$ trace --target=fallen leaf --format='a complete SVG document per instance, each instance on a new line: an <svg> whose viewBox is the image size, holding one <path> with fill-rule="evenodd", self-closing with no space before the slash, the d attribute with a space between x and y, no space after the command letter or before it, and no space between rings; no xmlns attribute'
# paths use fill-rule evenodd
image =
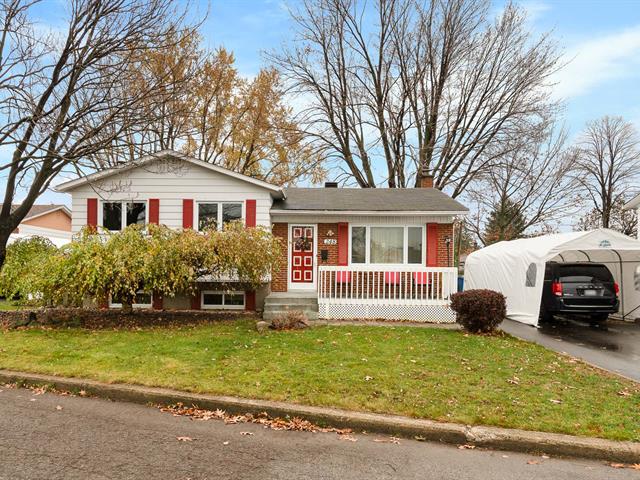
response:
<svg viewBox="0 0 640 480"><path fill-rule="evenodd" d="M190 442L194 440L190 437L186 436L179 436L175 438L179 441L186 442Z"/></svg>
<svg viewBox="0 0 640 480"><path fill-rule="evenodd" d="M458 446L458 449L475 449L476 447L475 445L463 444Z"/></svg>
<svg viewBox="0 0 640 480"><path fill-rule="evenodd" d="M83 397L87 395L87 392L84 390L80 390L79 393L79 395Z"/></svg>
<svg viewBox="0 0 640 480"><path fill-rule="evenodd" d="M229 441L225 441L224 443L223 441L223 445L226 445L224 446L229 445Z"/></svg>
<svg viewBox="0 0 640 480"><path fill-rule="evenodd" d="M549 459L550 457L546 455L542 455L541 458L545 459Z"/></svg>
<svg viewBox="0 0 640 480"><path fill-rule="evenodd" d="M531 460L527 461L527 464L531 465L535 465L539 464L539 461L535 460Z"/></svg>
<svg viewBox="0 0 640 480"><path fill-rule="evenodd" d="M562 402L561 400L555 399L550 399L549 401L552 403L557 404L561 404Z"/></svg>
<svg viewBox="0 0 640 480"><path fill-rule="evenodd" d="M59 405L57 405L56 408L56 410L60 411L63 410L63 407Z"/></svg>
<svg viewBox="0 0 640 480"><path fill-rule="evenodd" d="M252 432L248 432L244 431L246 432L240 432L240 435L247 436L251 436L255 434Z"/></svg>
<svg viewBox="0 0 640 480"><path fill-rule="evenodd" d="M365 381L369 381L373 379L373 377L369 376L365 376Z"/></svg>
<svg viewBox="0 0 640 480"><path fill-rule="evenodd" d="M633 464L629 467L632 469L636 470L640 470L640 463L635 463L637 464Z"/></svg>
<svg viewBox="0 0 640 480"><path fill-rule="evenodd" d="M616 393L620 396L627 397L633 395L626 389L623 390Z"/></svg>
<svg viewBox="0 0 640 480"><path fill-rule="evenodd" d="M352 436L347 434L344 434L337 437L341 440L356 442L357 440L356 438Z"/></svg>
<svg viewBox="0 0 640 480"><path fill-rule="evenodd" d="M35 398L32 398L28 401L33 402L37 401L36 400Z"/></svg>
<svg viewBox="0 0 640 480"><path fill-rule="evenodd" d="M623 463L611 463L610 466L617 469L621 469L626 467L627 466Z"/></svg>
<svg viewBox="0 0 640 480"><path fill-rule="evenodd" d="M390 437L389 439L374 439L374 442L381 443L385 443L400 444L400 442L398 438L394 437Z"/></svg>

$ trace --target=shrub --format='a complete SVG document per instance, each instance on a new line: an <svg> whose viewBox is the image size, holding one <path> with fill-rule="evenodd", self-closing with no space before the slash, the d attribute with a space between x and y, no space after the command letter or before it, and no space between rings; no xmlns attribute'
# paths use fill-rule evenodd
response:
<svg viewBox="0 0 640 480"><path fill-rule="evenodd" d="M7 247L6 259L0 273L0 295L10 298L20 297L22 302L35 303L40 303L42 299L43 279L47 272L46 265L50 257L56 253L57 249L48 239L42 237L35 236L18 240Z"/></svg>
<svg viewBox="0 0 640 480"><path fill-rule="evenodd" d="M272 320L271 324L271 328L275 330L285 330L300 329L305 328L309 325L308 320L306 316L302 311L292 310L283 315Z"/></svg>
<svg viewBox="0 0 640 480"><path fill-rule="evenodd" d="M488 333L494 331L497 326L501 323L506 316L506 299L504 295L496 291L484 289L476 289L457 293L452 296L451 307L456 313L456 319L457 323L461 324L465 330L475 333Z"/></svg>
<svg viewBox="0 0 640 480"><path fill-rule="evenodd" d="M99 301L115 295L121 300L124 308L129 310L137 292L141 289L168 297L181 293L192 294L198 278L209 275L215 278L231 278L247 288L256 288L265 281L280 261L281 241L263 227L245 228L239 221L225 225L224 231L210 230L201 233L193 230L176 231L163 226L149 225L145 229L137 225L131 225L119 232L97 232L93 229L85 229L57 253L42 272L45 296L57 304L80 305L87 295Z"/></svg>

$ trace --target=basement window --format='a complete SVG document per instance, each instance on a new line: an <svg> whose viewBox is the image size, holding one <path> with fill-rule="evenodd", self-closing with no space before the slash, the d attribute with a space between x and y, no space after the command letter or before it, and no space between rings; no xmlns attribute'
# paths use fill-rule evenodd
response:
<svg viewBox="0 0 640 480"><path fill-rule="evenodd" d="M146 292L142 290L138 290L136 294L132 308L139 308L143 309L152 307L152 299L153 297L151 292ZM109 308L122 308L122 300L120 295L116 294L111 296L109 300Z"/></svg>
<svg viewBox="0 0 640 480"><path fill-rule="evenodd" d="M245 293L242 291L236 291L228 292L207 290L209 291L202 291L201 296L201 309L244 309L245 303Z"/></svg>

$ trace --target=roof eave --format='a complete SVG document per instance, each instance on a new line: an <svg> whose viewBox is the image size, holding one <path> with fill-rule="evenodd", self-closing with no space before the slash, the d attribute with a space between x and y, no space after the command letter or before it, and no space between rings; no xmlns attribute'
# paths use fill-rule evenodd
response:
<svg viewBox="0 0 640 480"><path fill-rule="evenodd" d="M380 210L325 210L303 209L271 209L270 212L273 215L359 215L380 216L399 215L403 216L430 215L450 216L455 215L465 216L469 214L469 210L441 211L414 211L392 210L378 211Z"/></svg>

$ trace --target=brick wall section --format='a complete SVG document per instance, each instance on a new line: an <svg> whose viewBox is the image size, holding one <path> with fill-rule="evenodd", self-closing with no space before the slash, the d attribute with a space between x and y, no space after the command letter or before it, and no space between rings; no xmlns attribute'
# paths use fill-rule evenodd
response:
<svg viewBox="0 0 640 480"><path fill-rule="evenodd" d="M437 265L440 267L444 267L453 266L453 224L438 224L438 244ZM447 255L447 245L445 241L446 237L449 237L451 241L449 245L449 255ZM449 264L447 261L449 258Z"/></svg>
<svg viewBox="0 0 640 480"><path fill-rule="evenodd" d="M323 223L318 225L318 231L317 235L318 243L316 247L317 262L318 266L333 266L338 265L338 245L324 245L324 239L332 239L337 241L338 235L338 225L335 223ZM328 261L322 261L321 259L321 250L328 250ZM333 235L329 235L329 231L333 233Z"/></svg>
<svg viewBox="0 0 640 480"><path fill-rule="evenodd" d="M275 292L287 292L288 260L288 223L274 223L272 227L272 234L282 240L282 261L280 269L272 274L271 290Z"/></svg>

